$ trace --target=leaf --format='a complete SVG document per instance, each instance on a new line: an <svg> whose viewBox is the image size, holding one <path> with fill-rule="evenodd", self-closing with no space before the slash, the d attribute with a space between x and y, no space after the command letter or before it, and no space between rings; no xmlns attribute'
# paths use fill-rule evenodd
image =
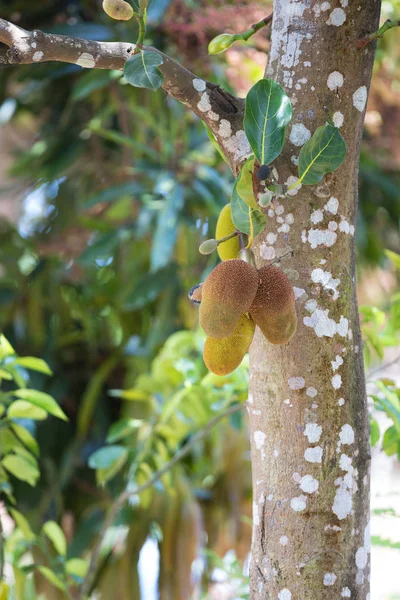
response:
<svg viewBox="0 0 400 600"><path fill-rule="evenodd" d="M45 361L41 359L34 357L23 357L19 358L16 358L12 364L16 364L22 367L39 372L49 375L53 374L51 370Z"/></svg>
<svg viewBox="0 0 400 600"><path fill-rule="evenodd" d="M149 393L143 391L135 388L131 388L133 389L123 390L113 389L109 390L108 395L114 397L121 398L127 401L148 402L150 398Z"/></svg>
<svg viewBox="0 0 400 600"><path fill-rule="evenodd" d="M380 431L379 426L376 420L375 419L371 419L370 424L370 432L371 446L373 447L376 445L380 438Z"/></svg>
<svg viewBox="0 0 400 600"><path fill-rule="evenodd" d="M85 98L95 91L109 85L111 81L121 77L121 73L118 71L96 70L92 70L88 72L81 74L72 89L71 100L76 101L81 100Z"/></svg>
<svg viewBox="0 0 400 600"><path fill-rule="evenodd" d="M254 197L253 188L253 178L254 162L255 158L252 156L246 160L243 166L238 175L236 182L236 191L239 196L243 200L251 207L261 212L260 208L257 203Z"/></svg>
<svg viewBox="0 0 400 600"><path fill-rule="evenodd" d="M24 400L44 410L48 413L54 416L63 420L68 421L68 417L67 417L53 397L46 393L31 389L20 389L13 392L15 396Z"/></svg>
<svg viewBox="0 0 400 600"><path fill-rule="evenodd" d="M124 418L117 421L110 426L107 436L106 441L111 444L124 438L132 434L132 432L136 430L141 427L143 421L139 419Z"/></svg>
<svg viewBox="0 0 400 600"><path fill-rule="evenodd" d="M125 183L106 188L96 194L85 201L82 205L83 209L87 209L99 203L110 202L117 200L125 196L133 196L141 191L141 186L134 182L127 182Z"/></svg>
<svg viewBox="0 0 400 600"><path fill-rule="evenodd" d="M66 561L66 572L71 575L73 575L82 579L84 578L87 572L88 568L88 561L84 559L73 558Z"/></svg>
<svg viewBox="0 0 400 600"><path fill-rule="evenodd" d="M38 420L45 420L48 415L46 411L34 405L29 402L22 400L18 400L13 402L8 409L7 414L9 418L18 418Z"/></svg>
<svg viewBox="0 0 400 600"><path fill-rule="evenodd" d="M95 469L106 469L110 467L123 456L128 453L125 447L118 445L113 445L104 447L96 451L89 457L88 464L90 468Z"/></svg>
<svg viewBox="0 0 400 600"><path fill-rule="evenodd" d="M296 184L311 185L318 183L325 174L332 172L338 168L342 163L346 155L346 145L338 129L327 123L315 131L312 137L302 147L299 156L298 168L299 180Z"/></svg>
<svg viewBox="0 0 400 600"><path fill-rule="evenodd" d="M33 532L27 519L20 512L15 509L10 508L11 515L15 522L17 526L22 532L25 540L32 541L36 539L36 535Z"/></svg>
<svg viewBox="0 0 400 600"><path fill-rule="evenodd" d="M399 549L400 551L400 542L394 542L389 539L382 538L379 536L371 536L371 544L375 546L377 546L386 547L394 549Z"/></svg>
<svg viewBox="0 0 400 600"><path fill-rule="evenodd" d="M400 269L400 255L390 250L385 250L385 253L387 257L391 260L396 268Z"/></svg>
<svg viewBox="0 0 400 600"><path fill-rule="evenodd" d="M378 389L384 393L384 398L379 398L378 402L381 407L392 419L399 436L400 436L400 400L396 393L387 388L380 380L375 382Z"/></svg>
<svg viewBox="0 0 400 600"><path fill-rule="evenodd" d="M15 354L15 351L3 334L0 334L0 360L2 360L7 357Z"/></svg>
<svg viewBox="0 0 400 600"><path fill-rule="evenodd" d="M50 539L57 553L62 556L65 556L67 551L67 541L64 533L60 526L54 521L48 521L43 525L42 530L46 536Z"/></svg>
<svg viewBox="0 0 400 600"><path fill-rule="evenodd" d="M34 487L40 475L39 469L23 457L16 455L8 455L2 460L2 464L4 468L17 478L23 481L25 481L30 485Z"/></svg>
<svg viewBox="0 0 400 600"><path fill-rule="evenodd" d="M43 566L38 566L37 568L48 581L53 585L59 589L65 591L66 587L64 583L61 578L58 577L50 568Z"/></svg>
<svg viewBox="0 0 400 600"><path fill-rule="evenodd" d="M27 448L36 456L38 457L40 452L38 444L36 440L28 430L24 427L17 423L13 423L11 427L17 437L24 445Z"/></svg>
<svg viewBox="0 0 400 600"><path fill-rule="evenodd" d="M397 453L400 440L399 434L394 426L391 426L385 431L382 442L382 448L387 455L387 456L391 456Z"/></svg>
<svg viewBox="0 0 400 600"><path fill-rule="evenodd" d="M271 79L261 79L250 90L246 98L244 122L244 129L252 150L262 165L271 163L281 153L285 139L286 127L292 117L292 106L289 98L281 86Z"/></svg>
<svg viewBox="0 0 400 600"><path fill-rule="evenodd" d="M256 210L248 205L239 195L236 190L236 183L235 183L232 194L231 207L232 220L236 228L240 231L248 235L250 239L250 241L264 229L266 224L266 218L264 214L258 210Z"/></svg>
<svg viewBox="0 0 400 600"><path fill-rule="evenodd" d="M170 264L163 269L156 272L158 273L145 274L143 277L142 276L127 296L123 306L124 310L137 310L142 308L147 304L154 301L166 288L167 286L171 286L176 277L176 267L174 264Z"/></svg>
<svg viewBox="0 0 400 600"><path fill-rule="evenodd" d="M129 84L136 87L148 88L155 91L163 85L164 78L161 72L157 67L164 63L162 57L157 53L153 51L143 50L127 60L124 66L124 75Z"/></svg>

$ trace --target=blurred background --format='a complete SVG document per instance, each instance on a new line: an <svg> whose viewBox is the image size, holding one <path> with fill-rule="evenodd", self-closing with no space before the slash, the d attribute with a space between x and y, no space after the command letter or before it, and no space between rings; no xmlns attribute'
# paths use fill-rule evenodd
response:
<svg viewBox="0 0 400 600"><path fill-rule="evenodd" d="M109 507L121 491L143 484L217 415L247 398L247 363L227 377L217 378L207 373L201 357L203 336L197 329L197 310L187 299L187 292L215 266L217 258L199 255L198 244L213 236L217 215L229 198L233 179L199 120L161 90L156 93L129 87L120 72L92 70L56 63L0 68L0 330L21 360L4 340L0 346L1 399L8 402L11 390L36 390L55 399L68 417L67 421L18 408L19 431L10 432L0 418L0 457L10 453L32 465L24 478L0 465L2 532L0 572L9 589L0 587L0 599L29 600L75 598L86 571L91 548ZM251 537L251 474L247 426L244 411L236 411L217 424L202 440L194 442L187 456L144 492L132 497L106 532L90 597L119 600L224 600L248 598L247 572ZM400 296L400 54L399 31L395 29L379 41L361 151L357 237L358 292L363 330L373 449L372 512L372 600L400 600ZM206 45L218 32L241 32L270 13L269 2L198 0L154 0L150 5L146 43L156 46L198 74L242 97L263 74L269 45L268 32L262 30L246 45L236 44L224 54L209 58ZM97 40L136 41L136 21L114 22L103 13L100 0L0 0L0 16L24 27ZM383 1L382 19L400 17L400 1Z"/></svg>

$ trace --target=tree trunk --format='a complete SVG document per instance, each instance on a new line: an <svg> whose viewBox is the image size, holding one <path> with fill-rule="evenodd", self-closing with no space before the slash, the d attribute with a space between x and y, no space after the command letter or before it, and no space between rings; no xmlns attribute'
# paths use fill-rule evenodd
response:
<svg viewBox="0 0 400 600"><path fill-rule="evenodd" d="M357 199L359 150L364 114L374 55L373 44L358 50L356 40L378 28L380 0L369 0L311 3L312 7L292 0L275 0L270 59L266 74L282 85L292 98L294 115L289 131L290 140L276 165L282 183L297 172L296 163L301 145L329 118L338 126L347 144L347 156L342 166L316 186L304 187L290 199L283 199L270 206L267 230L255 240L254 248L259 266L292 249L293 258L284 258L281 264L295 287L298 315L298 330L287 346L272 346L257 332L252 347L249 398L248 404L251 432L254 502L251 577L251 599L308 600L369 599L369 482L370 460L369 431L361 340L355 288L355 240L354 233Z"/></svg>

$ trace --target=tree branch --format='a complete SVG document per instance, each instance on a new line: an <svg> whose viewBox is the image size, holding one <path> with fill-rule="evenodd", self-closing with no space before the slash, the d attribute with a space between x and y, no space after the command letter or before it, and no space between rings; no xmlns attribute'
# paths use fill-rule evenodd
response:
<svg viewBox="0 0 400 600"><path fill-rule="evenodd" d="M205 437L213 427L223 419L243 409L244 404L235 404L212 419L187 442L162 468L155 472L149 480L140 486L132 490L126 490L122 492L111 506L109 510L91 555L90 562L86 576L81 586L80 592L78 600L84 600L90 592L94 576L98 567L102 542L108 530L112 525L119 511L122 507L130 498L139 494L149 488L174 466L188 454L194 445Z"/></svg>
<svg viewBox="0 0 400 600"><path fill-rule="evenodd" d="M387 19L381 27L375 32L357 41L357 47L361 48L365 46L375 39L382 38L387 31L395 27L400 27L400 19L393 20Z"/></svg>
<svg viewBox="0 0 400 600"><path fill-rule="evenodd" d="M250 147L243 130L244 101L230 94L215 84L203 80L163 53L152 47L142 47L148 51L155 52L162 56L164 62L160 67L164 77L163 89L170 95L187 106L209 127L223 151L234 174L238 172L242 163L251 153ZM75 64L84 68L94 68L123 70L126 61L136 48L135 44L120 42L101 42L45 33L36 29L31 32L0 18L0 41L9 48L0 49L0 64L19 65L55 61Z"/></svg>

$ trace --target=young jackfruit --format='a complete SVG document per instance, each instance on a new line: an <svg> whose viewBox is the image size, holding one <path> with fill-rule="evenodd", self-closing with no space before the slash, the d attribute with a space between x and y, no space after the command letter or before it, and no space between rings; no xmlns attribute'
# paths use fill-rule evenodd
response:
<svg viewBox="0 0 400 600"><path fill-rule="evenodd" d="M259 280L259 286L254 300L249 310L251 316L254 321L260 328L267 340L274 344L284 344L288 342L296 331L297 321L293 288L287 276L279 269L271 265L268 265L258 270Z"/></svg>
<svg viewBox="0 0 400 600"><path fill-rule="evenodd" d="M219 338L207 337L204 347L203 355L204 361L208 369L216 375L227 375L236 369L242 361L250 346L254 334L255 324L247 313L240 316L233 333L229 336L224 338Z"/></svg>
<svg viewBox="0 0 400 600"><path fill-rule="evenodd" d="M218 264L206 279L202 287L202 296L199 317L201 326L207 335L216 338L224 338L232 334L241 315L248 311L256 295L259 278L257 270L251 264L239 259L231 259Z"/></svg>
<svg viewBox="0 0 400 600"><path fill-rule="evenodd" d="M228 236L234 232L236 228L232 220L230 204L226 204L221 211L218 218L216 228L216 232L215 236L217 240ZM220 258L224 261L238 257L238 253L240 249L238 236L236 236L218 245L217 250Z"/></svg>
<svg viewBox="0 0 400 600"><path fill-rule="evenodd" d="M129 3L124 0L103 0L103 9L109 17L118 20L127 20L131 19L134 13L132 7Z"/></svg>

